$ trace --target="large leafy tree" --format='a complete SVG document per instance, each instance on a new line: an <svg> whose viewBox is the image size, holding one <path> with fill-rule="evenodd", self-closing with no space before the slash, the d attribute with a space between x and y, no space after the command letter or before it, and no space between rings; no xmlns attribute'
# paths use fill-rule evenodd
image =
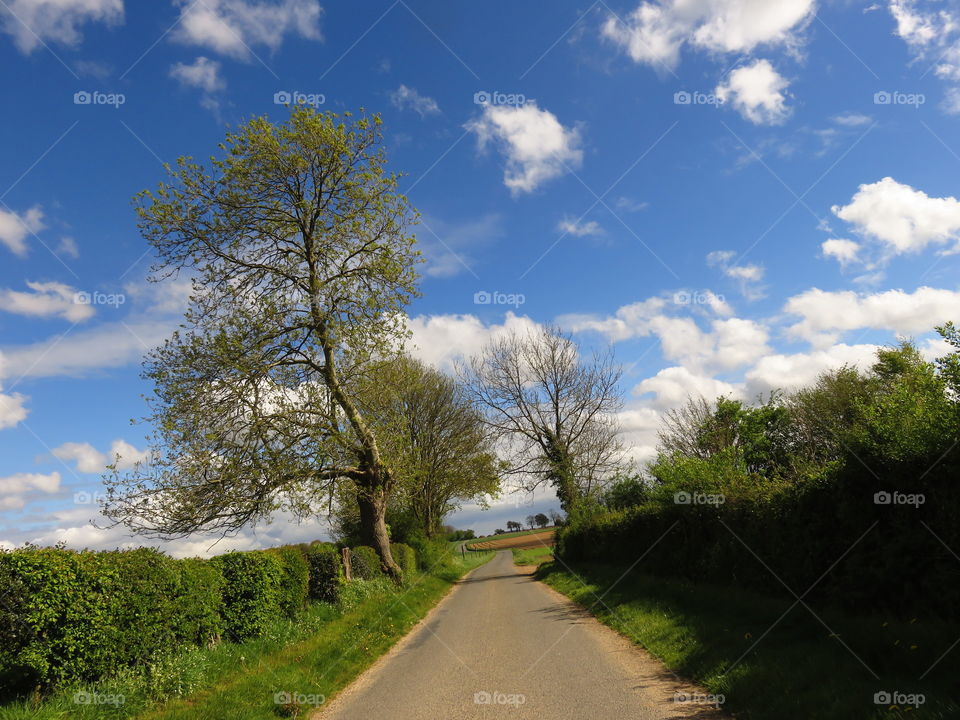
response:
<svg viewBox="0 0 960 720"><path fill-rule="evenodd" d="M355 389L359 405L371 419L374 430L381 441L381 449L395 473L397 483L390 520L391 528L410 519L417 532L432 538L443 532L443 519L465 500L474 499L482 503L487 495L497 495L500 485L500 464L494 451L492 439L481 414L473 405L462 387L455 379L408 356L401 356L393 362L381 365L359 378ZM351 509L348 505L340 510L346 513L344 526L349 528Z"/></svg>
<svg viewBox="0 0 960 720"><path fill-rule="evenodd" d="M135 198L141 231L158 255L153 280L186 270L193 274L194 287L184 326L148 357L144 376L156 385L151 403L155 437L151 466L108 480L107 515L137 530L170 538L204 530L231 532L282 509L309 514L336 482L352 485L366 540L377 549L385 570L399 578L383 517L397 478L382 450L377 428L356 396L357 378L390 358L404 337L403 309L416 292L418 254L409 228L417 218L405 197L397 193L397 176L386 171L379 117L336 115L296 106L282 125L256 117L229 134L207 167L182 157L156 192L144 191Z"/></svg>

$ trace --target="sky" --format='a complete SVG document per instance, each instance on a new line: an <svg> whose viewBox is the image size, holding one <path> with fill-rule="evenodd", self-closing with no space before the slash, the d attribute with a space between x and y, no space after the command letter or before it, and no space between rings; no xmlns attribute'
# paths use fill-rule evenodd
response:
<svg viewBox="0 0 960 720"><path fill-rule="evenodd" d="M558 324L588 350L612 346L623 372L620 423L632 459L641 464L654 456L659 418L691 396L754 398L776 389L788 391L843 363L867 367L877 347L911 337L931 359L944 351L933 326L960 317L957 251L960 247L960 5L946 0L644 0L452 3L445 0L373 0L364 3L309 0L0 0L0 547L63 542L71 547L112 548L144 544L97 519L104 467L115 460L124 468L145 457L148 442L141 357L177 327L188 295L184 281L149 283L150 252L137 230L130 198L164 179L163 164L184 155L206 160L229 128L259 114L282 122L292 101L325 110L381 113L391 168L405 174L399 186L423 215L416 232L424 255L422 296L408 308L415 354L445 371L501 332ZM326 537L324 519L298 525L282 517L220 542L202 535L161 545L175 555L204 554ZM483 533L560 505L550 491L505 493L486 511L469 502L450 521Z"/></svg>

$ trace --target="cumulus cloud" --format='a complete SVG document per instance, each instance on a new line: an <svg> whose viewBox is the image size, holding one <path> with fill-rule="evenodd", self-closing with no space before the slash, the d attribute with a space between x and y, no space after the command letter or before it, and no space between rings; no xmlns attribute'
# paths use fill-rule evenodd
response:
<svg viewBox="0 0 960 720"><path fill-rule="evenodd" d="M45 494L53 494L59 490L60 478L59 473L55 472L47 475L31 473L20 473L0 478L0 510L13 510L22 509L26 504L30 496L40 493Z"/></svg>
<svg viewBox="0 0 960 720"><path fill-rule="evenodd" d="M532 192L546 182L580 166L583 158L579 130L563 126L554 114L538 107L532 101L520 106L486 104L480 117L466 124L467 129L477 134L480 150L493 143L506 159L504 182L514 195Z"/></svg>
<svg viewBox="0 0 960 720"><path fill-rule="evenodd" d="M26 281L29 292L0 288L0 311L32 317L50 317L57 316L72 322L79 322L91 318L95 313L93 305L77 302L78 291L74 288L59 282L36 282Z"/></svg>
<svg viewBox="0 0 960 720"><path fill-rule="evenodd" d="M815 0L656 0L643 2L623 21L612 15L603 23L602 34L617 45L636 62L672 68L677 65L683 46L718 53L748 53L760 46L793 48L799 43L798 34L814 16Z"/></svg>
<svg viewBox="0 0 960 720"><path fill-rule="evenodd" d="M783 308L788 314L800 316L800 320L787 329L788 336L806 340L819 347L834 343L843 333L857 329L881 329L904 335L930 332L934 326L950 320L956 320L960 312L960 292L926 287L921 287L911 293L900 290L892 290L871 294L848 291L825 291L814 288L789 299Z"/></svg>
<svg viewBox="0 0 960 720"><path fill-rule="evenodd" d="M106 453L101 453L88 443L67 442L52 450L53 456L64 461L74 461L77 472L84 473L102 473L108 465L114 464L118 470L128 470L149 458L149 451L138 449L129 443L121 439L113 440L110 450Z"/></svg>
<svg viewBox="0 0 960 720"><path fill-rule="evenodd" d="M894 255L919 252L931 245L949 245L948 250L954 251L960 248L960 201L953 197L931 197L922 191L896 181L889 176L877 182L860 185L858 191L847 205L831 207L836 216L852 225L854 230L866 239L879 243L886 252Z"/></svg>
<svg viewBox="0 0 960 720"><path fill-rule="evenodd" d="M595 221L582 222L572 217L565 217L557 224L557 231L579 237L592 236L598 236L604 234L603 228Z"/></svg>
<svg viewBox="0 0 960 720"><path fill-rule="evenodd" d="M859 243L848 239L838 238L825 240L821 245L821 249L824 257L829 257L838 261L842 267L858 261L861 247Z"/></svg>
<svg viewBox="0 0 960 720"><path fill-rule="evenodd" d="M123 0L6 0L0 7L0 30L12 37L15 45L22 53L29 54L46 42L53 42L71 46L79 44L82 39L81 26L91 22L103 22L110 25L122 23L124 16Z"/></svg>
<svg viewBox="0 0 960 720"><path fill-rule="evenodd" d="M18 393L8 394L0 392L0 429L5 429L14 427L27 418L28 412L25 405L28 398Z"/></svg>
<svg viewBox="0 0 960 720"><path fill-rule="evenodd" d="M917 60L934 60L934 73L948 83L943 107L946 112L953 114L960 113L960 14L956 5L935 0L890 0L889 9L896 23L895 32L906 44Z"/></svg>
<svg viewBox="0 0 960 720"><path fill-rule="evenodd" d="M179 62L170 67L170 76L184 85L200 89L207 93L213 93L225 88L225 82L220 75L221 63L203 56L198 56L192 64L187 64Z"/></svg>
<svg viewBox="0 0 960 720"><path fill-rule="evenodd" d="M821 373L848 365L865 370L874 363L877 346L868 344L853 345L837 344L821 350L817 350L807 353L785 354L773 354L763 357L745 375L746 390L748 397L753 397L776 390L792 391L813 383Z"/></svg>
<svg viewBox="0 0 960 720"><path fill-rule="evenodd" d="M418 113L422 119L428 115L441 113L438 103L432 98L422 95L415 89L402 84L397 89L391 93L390 98L393 105L399 109L409 109Z"/></svg>
<svg viewBox="0 0 960 720"><path fill-rule="evenodd" d="M790 83L773 68L770 62L764 59L757 59L751 64L739 67L731 72L725 81L718 85L715 92L718 98L725 103L730 105L749 121L759 125L772 125L781 124L788 116L790 111L786 104L787 97L785 91Z"/></svg>
<svg viewBox="0 0 960 720"><path fill-rule="evenodd" d="M20 257L25 257L28 253L28 247L26 241L28 235L35 234L44 228L42 209L38 206L34 206L22 214L0 208L0 243L6 246L11 252Z"/></svg>
<svg viewBox="0 0 960 720"><path fill-rule="evenodd" d="M691 373L687 368L681 366L665 368L652 377L644 380L634 387L632 393L637 396L654 395L653 404L660 409L674 408L683 405L691 397L701 397L711 400L721 396L742 397L742 390L734 385L708 376Z"/></svg>
<svg viewBox="0 0 960 720"><path fill-rule="evenodd" d="M525 316L520 316L508 311L503 323L486 325L474 315L422 315L408 319L408 326L412 333L411 353L429 365L444 370L451 370L459 359L469 357L479 352L485 344L493 338L514 332L522 334L531 332L538 327L537 323Z"/></svg>
<svg viewBox="0 0 960 720"><path fill-rule="evenodd" d="M222 54L241 59L249 58L253 46L265 46L274 52L281 46L286 35L296 35L308 39L321 39L319 22L323 11L317 0L281 0L273 2L262 0L205 0L199 3L192 0L175 0L175 4L182 8L179 21L173 35L174 39L185 44L201 46Z"/></svg>

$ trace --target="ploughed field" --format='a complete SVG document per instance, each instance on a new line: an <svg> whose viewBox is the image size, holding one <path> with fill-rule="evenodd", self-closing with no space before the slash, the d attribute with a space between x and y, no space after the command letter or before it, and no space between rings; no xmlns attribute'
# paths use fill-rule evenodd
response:
<svg viewBox="0 0 960 720"><path fill-rule="evenodd" d="M555 528L551 528L542 531L509 537L499 538L495 537L481 541L468 543L467 548L475 550L494 550L521 549L543 547L549 547L554 544Z"/></svg>

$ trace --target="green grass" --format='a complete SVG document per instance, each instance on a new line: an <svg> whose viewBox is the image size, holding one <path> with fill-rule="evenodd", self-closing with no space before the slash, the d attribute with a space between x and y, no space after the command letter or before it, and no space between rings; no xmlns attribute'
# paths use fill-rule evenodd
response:
<svg viewBox="0 0 960 720"><path fill-rule="evenodd" d="M468 549L471 549L473 544L491 541L522 536L556 529L555 526L546 526L548 527L500 534L501 535L492 535L484 537L476 538L470 541L466 541Z"/></svg>
<svg viewBox="0 0 960 720"><path fill-rule="evenodd" d="M833 636L804 606L798 605L764 636L793 602L792 598L764 597L734 589L645 576L632 572L618 582L624 568L574 566L574 573L553 562L540 567L538 577L587 608L603 622L651 652L673 670L704 685L709 692L726 696L725 708L744 720L855 720L871 718L960 718L956 680L960 657L960 645L945 656L924 679L920 679L960 635L960 625L922 620L907 622L875 617L852 617L836 612L816 612L839 637ZM925 694L925 703L918 708L893 708L874 704L874 695L881 691ZM864 664L880 677L876 680Z"/></svg>
<svg viewBox="0 0 960 720"><path fill-rule="evenodd" d="M513 555L514 563L518 565L539 565L552 559L553 547L541 547L539 548L517 549L512 549Z"/></svg>
<svg viewBox="0 0 960 720"><path fill-rule="evenodd" d="M320 698L332 698L411 629L448 591L463 574L492 558L493 552L472 553L464 559L452 554L433 573L416 575L404 588L397 588L385 580L349 583L338 606L317 602L295 620L277 621L266 637L238 644L224 643L213 648L180 653L137 673L63 690L37 704L19 702L0 707L0 720L100 719L189 720L248 720L295 715L306 717ZM85 704L75 702L75 693L86 693L100 702ZM300 700L300 705L276 703L282 692Z"/></svg>

